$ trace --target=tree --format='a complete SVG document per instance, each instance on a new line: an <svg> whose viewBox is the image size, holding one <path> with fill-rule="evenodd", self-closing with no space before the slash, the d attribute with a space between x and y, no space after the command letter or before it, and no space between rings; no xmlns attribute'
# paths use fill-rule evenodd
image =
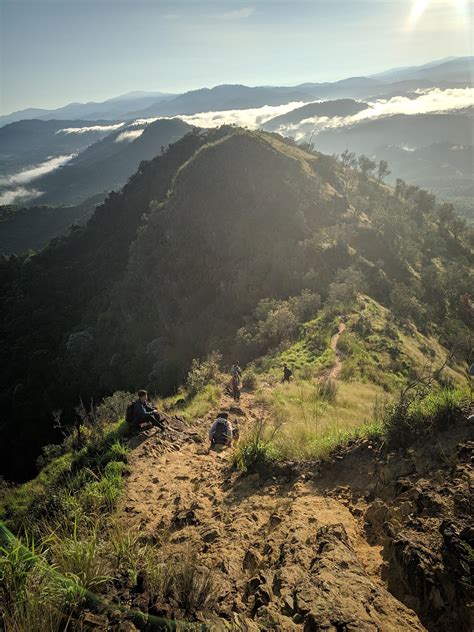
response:
<svg viewBox="0 0 474 632"><path fill-rule="evenodd" d="M351 152L347 149L342 152L342 153L340 157L342 163L344 167L348 168L355 169L357 165L357 161L355 153Z"/></svg>
<svg viewBox="0 0 474 632"><path fill-rule="evenodd" d="M364 177L368 177L372 175L377 166L375 162L365 155L361 155L358 159L358 165L361 172Z"/></svg>
<svg viewBox="0 0 474 632"><path fill-rule="evenodd" d="M414 200L417 207L420 213L428 213L432 211L435 205L436 196L423 189L419 189L414 196Z"/></svg>
<svg viewBox="0 0 474 632"><path fill-rule="evenodd" d="M462 218L455 216L450 223L450 227L452 231L455 240L457 241L459 240L459 236L463 233L466 228L466 221Z"/></svg>
<svg viewBox="0 0 474 632"><path fill-rule="evenodd" d="M450 203L446 203L441 205L441 206L437 208L437 213L439 220L439 225L444 228L448 226L455 217L454 205Z"/></svg>
<svg viewBox="0 0 474 632"><path fill-rule="evenodd" d="M405 181L401 178L397 178L396 181L395 191L395 195L399 198L400 198L404 197L406 189L407 186Z"/></svg>
<svg viewBox="0 0 474 632"><path fill-rule="evenodd" d="M379 183L380 183L387 177L391 174L391 172L389 168L388 163L386 160L380 160L377 171L377 178Z"/></svg>

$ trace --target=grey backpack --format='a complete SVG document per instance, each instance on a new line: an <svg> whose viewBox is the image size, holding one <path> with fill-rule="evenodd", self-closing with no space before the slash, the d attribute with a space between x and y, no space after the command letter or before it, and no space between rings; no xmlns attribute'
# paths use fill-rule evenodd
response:
<svg viewBox="0 0 474 632"><path fill-rule="evenodd" d="M217 422L216 426L214 430L212 440L214 444L226 444L228 440L228 425L226 420L219 418Z"/></svg>

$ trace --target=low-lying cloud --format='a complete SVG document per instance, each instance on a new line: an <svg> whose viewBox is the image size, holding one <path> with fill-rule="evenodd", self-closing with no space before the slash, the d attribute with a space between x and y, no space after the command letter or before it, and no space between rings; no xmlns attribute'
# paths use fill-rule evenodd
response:
<svg viewBox="0 0 474 632"><path fill-rule="evenodd" d="M79 127L75 127L63 128L57 131L56 134L81 134L91 132L111 132L118 129L122 127L127 124L124 122L108 125L99 125Z"/></svg>
<svg viewBox="0 0 474 632"><path fill-rule="evenodd" d="M116 143L123 142L129 142L133 141L142 135L144 128L140 128L142 129L137 129L127 130L121 133L116 137L115 141Z"/></svg>
<svg viewBox="0 0 474 632"><path fill-rule="evenodd" d="M0 177L0 204L13 204L19 202L33 199L41 195L41 191L32 188L28 188L24 186L64 165L78 154L70 154L68 155L62 155L50 158L46 161L13 174L6 175Z"/></svg>
<svg viewBox="0 0 474 632"><path fill-rule="evenodd" d="M0 205L9 205L18 203L24 201L30 200L41 195L41 192L34 189L28 189L24 187L19 187L12 190L8 190L0 191Z"/></svg>
<svg viewBox="0 0 474 632"><path fill-rule="evenodd" d="M304 105L304 102L292 102L287 104L276 106L266 106L248 109L204 112L191 115L178 115L172 118L179 118L191 125L199 127L205 127L214 128L226 124L232 124L251 129L256 129L261 125L272 118L289 112Z"/></svg>
<svg viewBox="0 0 474 632"><path fill-rule="evenodd" d="M71 154L67 155L62 155L51 158L39 164L20 171L14 174L0 177L0 185L21 185L26 184L62 166L76 156L78 154Z"/></svg>
<svg viewBox="0 0 474 632"><path fill-rule="evenodd" d="M318 133L324 129L348 126L370 119L379 118L397 114L413 115L447 111L460 109L472 106L474 99L474 89L470 88L443 89L435 88L418 92L418 97L397 96L386 99L378 99L368 103L368 107L357 114L345 117L312 117L295 124L281 125L276 131L284 135L292 136L297 140L302 140L310 134ZM304 102L293 102L283 105L237 110L203 112L191 115L178 115L170 118L178 118L196 127L213 128L226 124L231 124L252 129L257 129L272 118L285 114L304 105ZM147 124L158 119L146 119ZM145 119L139 122L144 123Z"/></svg>
<svg viewBox="0 0 474 632"><path fill-rule="evenodd" d="M470 88L444 90L436 88L430 90L418 91L419 97L411 98L403 96L397 96L387 99L379 99L368 103L369 107L353 115L345 117L312 117L295 124L281 125L276 131L282 134L292 136L298 141L307 138L309 134L316 134L326 129L351 126L372 119L381 118L393 115L412 115L451 111L471 107L474 101L474 89Z"/></svg>

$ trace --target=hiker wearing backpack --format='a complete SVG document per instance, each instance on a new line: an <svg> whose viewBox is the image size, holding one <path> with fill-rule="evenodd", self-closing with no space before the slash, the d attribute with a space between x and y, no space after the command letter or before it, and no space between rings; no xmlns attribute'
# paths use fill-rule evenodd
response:
<svg viewBox="0 0 474 632"><path fill-rule="evenodd" d="M232 425L229 420L227 412L221 412L211 426L209 433L209 439L211 443L211 448L215 448L220 449L231 446L233 437L233 430Z"/></svg>
<svg viewBox="0 0 474 632"><path fill-rule="evenodd" d="M283 376L282 383L288 382L289 383L292 376L293 375L292 372L286 364L284 366L283 372Z"/></svg>
<svg viewBox="0 0 474 632"><path fill-rule="evenodd" d="M230 372L232 376L232 377L236 376L240 383L240 380L242 376L242 370L238 362L237 362L232 365Z"/></svg>
<svg viewBox="0 0 474 632"><path fill-rule="evenodd" d="M131 426L138 428L143 424L148 422L164 430L164 426L160 418L159 412L149 403L147 391L142 389L137 392L138 398L127 407L126 420Z"/></svg>
<svg viewBox="0 0 474 632"><path fill-rule="evenodd" d="M241 393L240 388L240 380L237 374L236 374L232 376L230 387L231 385L231 393L235 402L241 401L240 400Z"/></svg>

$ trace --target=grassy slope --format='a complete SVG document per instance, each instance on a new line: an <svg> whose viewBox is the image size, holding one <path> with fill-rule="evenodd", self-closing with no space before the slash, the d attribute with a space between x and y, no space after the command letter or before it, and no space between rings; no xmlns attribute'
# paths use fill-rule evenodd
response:
<svg viewBox="0 0 474 632"><path fill-rule="evenodd" d="M274 454L285 459L325 458L337 446L352 438L381 432L381 420L385 406L394 399L400 388L411 378L434 370L443 364L447 351L431 336L424 336L413 326L405 330L396 325L387 309L368 297L361 297L354 311L344 315L346 329L339 338L337 352L342 361L342 367L335 394L320 392L318 384L326 378L337 357L329 344L341 318L322 315L303 325L300 338L285 349L257 362L259 374L255 396L268 410ZM444 382L460 387L465 381L462 366L447 366L443 373ZM282 365L286 363L293 369L294 378L290 384L281 384Z"/></svg>

